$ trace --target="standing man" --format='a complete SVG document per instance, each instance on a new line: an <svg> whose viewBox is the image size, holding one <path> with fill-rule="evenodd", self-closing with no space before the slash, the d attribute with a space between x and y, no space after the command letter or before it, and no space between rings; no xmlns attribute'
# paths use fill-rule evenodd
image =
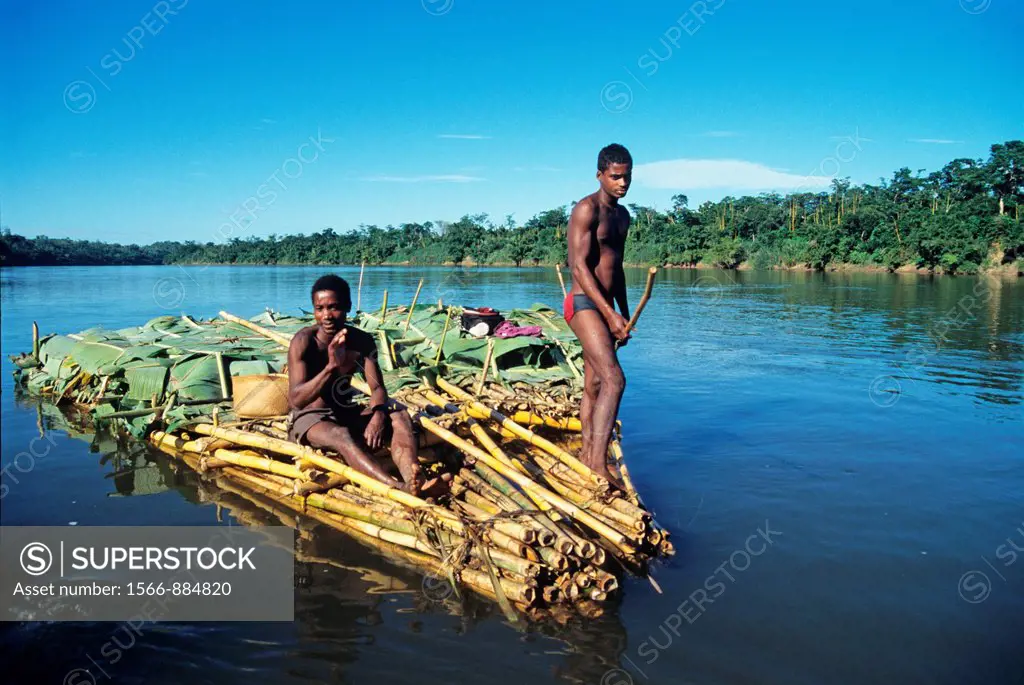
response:
<svg viewBox="0 0 1024 685"><path fill-rule="evenodd" d="M625 384L625 378L616 356L616 345L625 345L629 338L627 328L629 313L623 267L624 248L630 221L629 212L618 203L627 193L631 183L632 157L623 145L611 144L600 151L597 162L598 191L580 200L572 211L568 232L568 259L572 277L572 287L564 301L564 317L582 344L585 368L584 393L581 405L582 445L581 462L622 490L624 486L610 475L607 463L608 448Z"/></svg>

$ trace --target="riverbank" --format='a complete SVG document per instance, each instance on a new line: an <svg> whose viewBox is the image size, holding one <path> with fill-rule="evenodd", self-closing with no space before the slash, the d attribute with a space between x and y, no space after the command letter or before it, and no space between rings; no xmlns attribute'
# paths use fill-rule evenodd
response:
<svg viewBox="0 0 1024 685"><path fill-rule="evenodd" d="M981 275L1011 278L1024 277L1024 261L1019 260L1001 266L980 269L977 274L966 274L910 265L904 265L893 269L880 265L841 263L828 264L823 270L807 265L777 265L767 268L757 269L748 260L730 269L699 262L695 264L662 264L659 268L689 270L785 271L792 272L804 272L891 273L925 275L929 276L942 275L962 276L967 275ZM527 264L516 264L512 262L498 262L482 264L468 259L461 262L419 263L408 261L387 261L377 264L367 264L368 267L392 267L425 268L439 267L476 269L499 268L554 268L557 264L550 262L531 262ZM273 264L202 263L182 263L167 265L188 267L224 266L280 267L285 266L307 267L312 266L360 266L356 264L281 263ZM626 262L624 266L631 268L649 268L651 263ZM563 263L561 267L566 270L566 278L570 277L567 265Z"/></svg>
<svg viewBox="0 0 1024 685"><path fill-rule="evenodd" d="M967 274L911 265L903 265L894 269L880 265L841 263L832 263L821 269L806 265L779 265L758 269L750 261L745 261L732 268L725 268L700 262L693 264L662 264L659 268L685 270L711 270L811 272L840 273L886 273L909 274L924 276L971 276L982 275L1010 279L1024 277L1024 261L1019 260L995 267L982 268L976 273ZM299 263L256 264L191 262L167 264L134 264L130 265L116 264L103 265L91 264L63 264L3 265L9 268L53 267L152 266L206 267L243 267L264 268L321 266L325 268L340 266L360 266L357 264ZM377 267L433 268L438 267L475 269L506 268L539 269L554 268L556 263L544 262L534 262L518 265L512 262L500 262L480 264L468 259L462 262L416 263L408 261L385 262L366 265L371 268ZM624 266L631 268L648 268L652 264L628 262ZM570 277L566 264L560 264L566 271L566 278Z"/></svg>

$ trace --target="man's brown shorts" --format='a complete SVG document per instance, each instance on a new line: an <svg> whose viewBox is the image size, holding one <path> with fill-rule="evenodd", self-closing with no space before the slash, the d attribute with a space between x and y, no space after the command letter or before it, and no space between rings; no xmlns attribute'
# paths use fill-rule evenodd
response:
<svg viewBox="0 0 1024 685"><path fill-rule="evenodd" d="M324 421L347 428L354 439L358 442L363 442L364 431L372 418L372 413L369 408L357 407L339 410L330 408L317 407L291 411L288 418L288 440L303 445L309 445L306 435L311 428L317 424ZM388 443L392 436L391 420L387 420L384 426L384 439Z"/></svg>

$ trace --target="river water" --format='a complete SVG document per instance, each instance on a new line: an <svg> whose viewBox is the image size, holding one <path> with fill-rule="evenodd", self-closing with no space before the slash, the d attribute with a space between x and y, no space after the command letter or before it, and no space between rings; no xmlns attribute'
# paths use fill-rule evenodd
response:
<svg viewBox="0 0 1024 685"><path fill-rule="evenodd" d="M3 682L292 683L679 683L1022 683L1024 671L1024 282L885 274L840 274L663 270L632 342L620 353L628 382L621 410L626 458L645 502L674 534L678 555L654 571L662 594L645 581L628 580L622 600L605 618L586 624L517 631L487 602L460 607L433 601L421 591L420 578L336 533L324 532L304 552L333 562L298 561L295 623L161 623L131 633L119 624L0 624ZM308 306L308 289L321 267L82 267L2 270L2 525L235 525L258 510L215 506L190 474L144 448L76 435L50 409L16 398L7 355L30 350L33 319L44 333L133 326L168 313L212 317L222 310L250 318L268 307L289 313ZM562 299L551 269L370 268L362 286L363 309L378 305L385 287L391 303L410 302L420 277L426 279L421 300L506 308ZM646 273L629 270L631 303L637 302ZM335 268L355 286L359 269ZM40 412L47 437L34 443Z"/></svg>

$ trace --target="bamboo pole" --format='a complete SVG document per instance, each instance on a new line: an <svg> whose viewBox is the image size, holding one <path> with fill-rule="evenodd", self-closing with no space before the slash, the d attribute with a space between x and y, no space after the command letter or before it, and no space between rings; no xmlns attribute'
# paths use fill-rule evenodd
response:
<svg viewBox="0 0 1024 685"><path fill-rule="evenodd" d="M195 321L192 317L186 314L182 314L181 318L183 322L193 328L198 330L202 330L202 326Z"/></svg>
<svg viewBox="0 0 1024 685"><path fill-rule="evenodd" d="M610 443L610 448L613 459L617 466L623 482L626 488L626 493L630 501L634 504L640 506L641 500L626 466L621 446L618 441L613 439Z"/></svg>
<svg viewBox="0 0 1024 685"><path fill-rule="evenodd" d="M226 399L231 397L231 392L224 363L222 352L219 351L215 353L215 358L217 366L219 379L222 395L222 397Z"/></svg>
<svg viewBox="0 0 1024 685"><path fill-rule="evenodd" d="M230 428L220 428L207 424L197 424L190 429L200 434L225 439L235 443L268 450L282 454L303 459L325 470L344 476L352 482L369 491L413 508L423 508L449 519L454 518L451 513L403 491L396 489L336 460L318 453L311 448L271 437Z"/></svg>
<svg viewBox="0 0 1024 685"><path fill-rule="evenodd" d="M478 462L474 465L474 469L482 479L501 493L509 498L522 509L526 512L541 512L540 507L513 487L508 481L495 471L483 463ZM550 532L554 537L552 543L558 551L564 554L570 554L574 548L573 542L553 519L546 513L531 516L534 523ZM555 516L559 516L555 510Z"/></svg>
<svg viewBox="0 0 1024 685"><path fill-rule="evenodd" d="M365 258L361 263L360 273L359 275L357 291L357 295L356 312L359 312L361 308L361 291L363 280L363 275L365 267Z"/></svg>
<svg viewBox="0 0 1024 685"><path fill-rule="evenodd" d="M258 457L224 449L217 449L212 452L212 456L222 464L229 464L276 474L299 480L307 480L306 475L298 468L293 465L279 462L267 457ZM167 445L179 450L191 452L198 454L206 453L196 441L186 441L180 438L162 431L153 431L150 435L150 441L158 446Z"/></svg>
<svg viewBox="0 0 1024 685"><path fill-rule="evenodd" d="M407 333L416 304L421 290L423 285L424 280L421 278L419 282L418 286L411 304L409 312L405 322L404 328L404 332Z"/></svg>
<svg viewBox="0 0 1024 685"><path fill-rule="evenodd" d="M528 425L541 425L566 431L581 432L582 428L581 422L578 418L570 417L558 419L528 411L516 411L511 418L516 423Z"/></svg>
<svg viewBox="0 0 1024 685"><path fill-rule="evenodd" d="M347 500L323 495L314 493L305 498L305 503L343 517L355 519L400 534L416 538L420 537L421 532L413 520L402 518L385 510L374 510L360 503L356 497ZM496 531L492 531L511 552L492 547L487 552L496 565L528 577L536 576L539 570L535 562L524 557L525 545ZM251 474L235 473L234 475L259 486L278 496L286 498L300 497L291 493L287 485L280 485ZM438 529L437 534L451 548L457 547L461 539L451 532ZM417 539L416 550L436 556L441 552ZM482 558L483 551L474 546L470 551L471 556ZM389 540L407 547L408 538Z"/></svg>
<svg viewBox="0 0 1024 685"><path fill-rule="evenodd" d="M218 315L230 322L238 324L271 339L285 347L286 349L290 347L291 337L267 329L259 325L231 314L225 311L220 311Z"/></svg>
<svg viewBox="0 0 1024 685"><path fill-rule="evenodd" d="M32 356L38 363L39 359L40 346L39 339L39 328L37 322L33 320L32 325Z"/></svg>
<svg viewBox="0 0 1024 685"><path fill-rule="evenodd" d="M534 493L527 492L525 496L517 490L500 474L485 464L478 461L473 465L474 470L490 485L509 498L525 511L542 511L545 516L535 516L535 521L554 535L554 543L560 552L568 553L575 547L574 542L557 523L563 516L545 500ZM525 466L518 461L512 461L475 421L470 419L470 428L474 436L494 458L511 467L516 468L525 475L527 472Z"/></svg>
<svg viewBox="0 0 1024 685"><path fill-rule="evenodd" d="M221 438L245 445L269 450L303 459L325 470L341 475L370 492L413 508L423 510L433 515L437 523L460 535L466 534L463 525L452 512L383 483L333 459L320 455L310 448L266 436L233 429L215 427L208 424L198 424L192 428L198 433ZM511 551L516 552L521 550L515 546Z"/></svg>
<svg viewBox="0 0 1024 685"><path fill-rule="evenodd" d="M380 315L381 325L384 325L385 321L388 299L388 290L384 288L383 295L382 306Z"/></svg>
<svg viewBox="0 0 1024 685"><path fill-rule="evenodd" d="M565 283L562 275L561 268L561 264L556 264L555 267L556 272L561 288L563 294L563 298L567 298L567 291Z"/></svg>
<svg viewBox="0 0 1024 685"><path fill-rule="evenodd" d="M436 383L447 393L464 402L467 408L467 414L476 418L484 418L492 420L527 442L540 448L556 457L579 474L599 484L607 484L605 480L596 474L588 467L563 449L520 425L502 414L473 399L470 395L460 388L440 377L436 377Z"/></svg>
<svg viewBox="0 0 1024 685"><path fill-rule="evenodd" d="M493 355L495 343L493 338L488 338L487 350L483 366L473 394L479 395L482 391Z"/></svg>
<svg viewBox="0 0 1024 685"><path fill-rule="evenodd" d="M442 335L440 342L437 346L437 353L435 357L434 364L436 366L438 365L442 354L443 347L449 328L452 312L451 306L449 306L447 310L447 314Z"/></svg>
<svg viewBox="0 0 1024 685"><path fill-rule="evenodd" d="M642 540L646 525L642 520L633 518L599 501L588 494L580 493L538 467L534 467L533 475L536 479L541 480L549 487L563 497L584 509L606 525L620 532L624 537L628 537L633 544L639 544Z"/></svg>
<svg viewBox="0 0 1024 685"><path fill-rule="evenodd" d="M441 436L467 454L482 461L525 491L530 491L547 500L550 504L605 538L613 545L627 555L631 556L636 553L635 547L623 534L615 530L573 503L546 489L465 440L441 427L427 417L420 417L420 423L424 428Z"/></svg>
<svg viewBox="0 0 1024 685"><path fill-rule="evenodd" d="M559 540L557 536L561 536L568 539L573 549L583 558L588 559L594 555L595 546L591 543L559 525L561 521L566 520L563 514L556 509L546 500L530 490L524 490L525 496L519 494L524 500L528 499L533 502L534 507L544 513L548 518L538 520L550 522L552 532L556 533L556 545L565 552L564 541ZM474 435L495 458L505 462L511 461L483 429L475 422L470 426ZM528 474L526 467L522 462L517 460L511 463L524 475ZM473 467L483 474L479 467L489 468L478 462ZM501 476L494 472L497 477Z"/></svg>

